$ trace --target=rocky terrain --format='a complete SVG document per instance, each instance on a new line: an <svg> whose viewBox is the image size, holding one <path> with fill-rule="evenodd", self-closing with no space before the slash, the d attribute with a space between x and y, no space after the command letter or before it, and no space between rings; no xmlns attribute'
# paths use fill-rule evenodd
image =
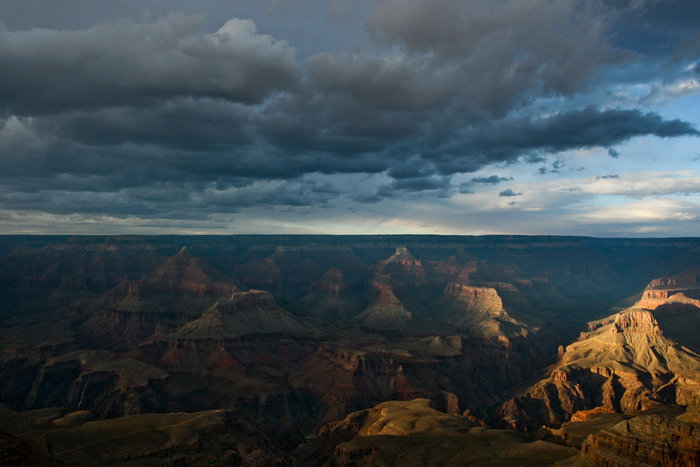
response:
<svg viewBox="0 0 700 467"><path fill-rule="evenodd" d="M547 378L535 384L522 395L510 400L500 408L500 415L510 426L532 430L542 425L557 426L566 421L577 411L602 407L625 413L637 412L658 404L674 404L691 405L700 404L700 355L694 351L700 338L692 329L700 313L700 301L689 297L700 292L699 273L693 269L678 276L653 280L635 304L607 318L589 323L589 331L583 332L577 341L565 348L558 363ZM692 332L678 332L679 322L683 322ZM665 332L664 323L669 323L669 333ZM677 288L680 282L685 288Z"/></svg>
<svg viewBox="0 0 700 467"><path fill-rule="evenodd" d="M694 239L614 240L562 237L279 236L199 237L0 237L0 431L8 434L1 455L43 462L89 463L91 455L104 464L155 465L172 461L230 465L405 465L400 452L408 452L417 465L481 464L579 462L657 462L676 452L679 466L692 454L697 431L684 408L700 403L700 340L696 331L700 322L700 242ZM671 438L679 443L655 448L646 441L650 425L659 439ZM648 444L648 454L633 454L625 445ZM677 415L659 412L663 407L681 407Z"/></svg>
<svg viewBox="0 0 700 467"><path fill-rule="evenodd" d="M589 460L598 465L614 466L619 465L654 465L677 466L695 466L700 464L700 424L696 418L692 421L682 421L672 417L657 415L641 415L590 435L583 443L580 457Z"/></svg>
<svg viewBox="0 0 700 467"><path fill-rule="evenodd" d="M395 401L382 403L372 408L352 413L342 420L323 427L314 441L300 448L298 456L305 465L328 466L387 466L426 465L434 466L552 464L556 461L568 458L577 453L576 449L544 441L533 441L521 434L512 431L486 428L466 417L444 413L430 407L428 399L416 399L412 401Z"/></svg>

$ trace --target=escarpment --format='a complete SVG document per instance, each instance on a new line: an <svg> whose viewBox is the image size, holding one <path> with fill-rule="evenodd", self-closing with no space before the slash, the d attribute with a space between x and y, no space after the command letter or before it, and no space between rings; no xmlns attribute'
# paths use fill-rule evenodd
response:
<svg viewBox="0 0 700 467"><path fill-rule="evenodd" d="M683 345L687 334L677 332L665 333L662 324L666 322L671 326L684 316L691 325L700 313L700 303L677 292L662 288L691 283L682 277L652 281L639 301L630 308L589 326L590 331L582 333L578 340L567 347L549 377L535 384L521 395L506 402L499 410L499 416L511 427L533 430L542 425L557 426L566 421L577 411L603 407L626 413L641 411L658 404L698 404L700 400L700 355L692 350L693 342Z"/></svg>
<svg viewBox="0 0 700 467"><path fill-rule="evenodd" d="M617 467L633 465L653 465L675 467L686 467L700 465L700 423L694 422L682 421L672 417L659 415L641 415L628 420L622 421L612 427L603 429L588 436L581 447L581 457L591 460L595 465Z"/></svg>

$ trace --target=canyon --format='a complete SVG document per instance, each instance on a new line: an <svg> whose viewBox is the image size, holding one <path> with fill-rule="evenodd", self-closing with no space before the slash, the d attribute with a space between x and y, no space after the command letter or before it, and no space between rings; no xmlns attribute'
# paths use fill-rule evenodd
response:
<svg viewBox="0 0 700 467"><path fill-rule="evenodd" d="M82 237L0 236L0 457L8 465L110 464L123 465L348 465L421 465L495 465L526 463L549 465L696 465L699 457L700 353L700 239L599 239L579 237L461 236L106 236Z"/></svg>

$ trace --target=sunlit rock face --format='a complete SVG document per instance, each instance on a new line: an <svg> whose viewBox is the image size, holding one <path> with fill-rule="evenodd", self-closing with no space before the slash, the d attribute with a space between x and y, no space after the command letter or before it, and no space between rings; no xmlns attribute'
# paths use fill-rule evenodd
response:
<svg viewBox="0 0 700 467"><path fill-rule="evenodd" d="M557 365L548 378L534 385L522 395L507 402L500 409L500 416L513 427L534 429L542 424L556 426L570 419L575 412L601 406L617 411L630 412L641 411L658 404L678 403L684 405L700 403L700 355L694 351L700 339L695 332L679 330L681 321L692 327L700 317L700 301L689 298L677 290L680 283L689 287L682 288L687 291L697 286L696 276L686 272L679 276L653 280L646 288L640 300L631 307L605 319L589 324L590 331L582 333L577 341L566 347ZM664 332L664 324L669 332Z"/></svg>

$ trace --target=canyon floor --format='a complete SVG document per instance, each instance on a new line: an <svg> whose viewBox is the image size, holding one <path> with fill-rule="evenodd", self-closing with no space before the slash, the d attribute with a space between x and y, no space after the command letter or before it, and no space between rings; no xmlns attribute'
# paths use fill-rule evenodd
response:
<svg viewBox="0 0 700 467"><path fill-rule="evenodd" d="M600 239L579 237L461 236L268 236L3 236L0 245L0 465L309 465L313 466L496 465L700 465L700 239Z"/></svg>

